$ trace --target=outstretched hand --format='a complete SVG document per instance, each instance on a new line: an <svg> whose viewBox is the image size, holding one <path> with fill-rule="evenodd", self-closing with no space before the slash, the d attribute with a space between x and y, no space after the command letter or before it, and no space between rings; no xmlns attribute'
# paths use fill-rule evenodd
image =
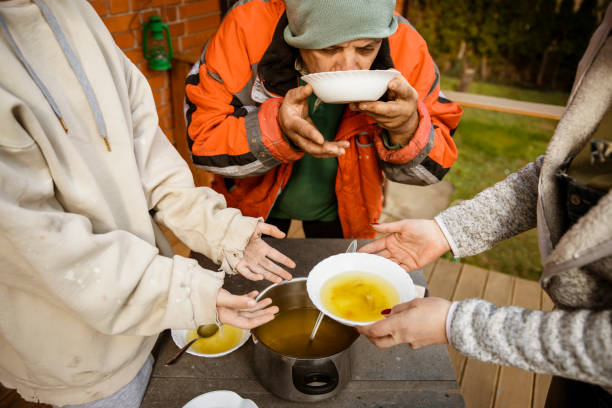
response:
<svg viewBox="0 0 612 408"><path fill-rule="evenodd" d="M254 291L242 296L232 294L226 290L221 288L218 292L216 302L218 317L221 323L228 324L235 327L246 329L252 329L273 320L274 316L279 310L277 306L270 306L272 301L269 297L258 302L255 299L259 292Z"/></svg>
<svg viewBox="0 0 612 408"><path fill-rule="evenodd" d="M377 232L390 234L362 246L357 252L375 253L397 263L407 271L415 270L433 261L450 249L448 242L437 223L433 220L419 219L406 219L401 221L371 225Z"/></svg>
<svg viewBox="0 0 612 408"><path fill-rule="evenodd" d="M285 234L276 227L259 221L244 251L244 256L238 263L235 269L247 279L255 281L265 279L275 283L281 282L283 279L288 280L292 279L292 275L276 263L277 262L289 268L295 268L295 262L288 257L266 243L261 237L263 234L278 238L284 238Z"/></svg>
<svg viewBox="0 0 612 408"><path fill-rule="evenodd" d="M402 343L407 343L414 349L433 344L443 344L447 342L446 327L446 319L451 303L445 299L433 297L419 298L394 306L390 313L385 319L368 326L358 326L357 331L367 337L375 345L379 348L387 348Z"/></svg>

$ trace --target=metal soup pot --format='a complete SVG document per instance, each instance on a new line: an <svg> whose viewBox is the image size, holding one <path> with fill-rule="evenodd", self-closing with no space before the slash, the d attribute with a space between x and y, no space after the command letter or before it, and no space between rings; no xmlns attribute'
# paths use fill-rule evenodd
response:
<svg viewBox="0 0 612 408"><path fill-rule="evenodd" d="M310 300L306 290L306 278L295 279L270 286L260 293L257 299L269 297L280 310L274 320L253 330L254 349L254 371L260 383L272 393L284 399L295 401L318 401L331 397L339 392L351 378L349 348L360 335L355 329L341 324L325 316L313 341L309 343L309 337L319 313Z"/></svg>

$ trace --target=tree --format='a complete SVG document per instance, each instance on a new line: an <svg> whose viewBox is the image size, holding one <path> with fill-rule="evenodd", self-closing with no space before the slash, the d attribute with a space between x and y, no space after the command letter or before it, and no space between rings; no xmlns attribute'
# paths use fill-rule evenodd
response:
<svg viewBox="0 0 612 408"><path fill-rule="evenodd" d="M480 67L481 76L486 77L491 70L494 81L546 88L570 89L577 64L588 43L589 39L597 25L601 12L611 0L582 0L578 9L574 11L574 0L437 0L412 0L410 10L412 22L426 40L430 51L443 70L457 77L469 66ZM465 51L457 60L458 50L465 43Z"/></svg>

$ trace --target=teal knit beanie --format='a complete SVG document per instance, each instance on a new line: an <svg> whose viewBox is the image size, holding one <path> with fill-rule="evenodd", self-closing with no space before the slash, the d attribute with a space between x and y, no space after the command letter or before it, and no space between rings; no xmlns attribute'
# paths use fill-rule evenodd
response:
<svg viewBox="0 0 612 408"><path fill-rule="evenodd" d="M321 49L344 42L364 38L386 38L393 34L397 28L397 22L393 16L395 5L395 0L285 0L288 24L284 31L285 42L296 48L307 49Z"/></svg>

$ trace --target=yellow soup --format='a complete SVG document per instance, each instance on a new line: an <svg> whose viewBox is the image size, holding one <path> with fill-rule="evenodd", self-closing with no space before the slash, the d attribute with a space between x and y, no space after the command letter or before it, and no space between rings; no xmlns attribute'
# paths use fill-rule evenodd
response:
<svg viewBox="0 0 612 408"><path fill-rule="evenodd" d="M210 337L197 340L190 348L193 351L204 354L216 354L224 352L233 348L239 344L243 335L242 329L227 325L222 325L222 328ZM196 330L190 330L187 334L187 342L197 337L198 337Z"/></svg>
<svg viewBox="0 0 612 408"><path fill-rule="evenodd" d="M281 310L273 320L259 327L254 330L255 336L264 344L274 351L287 356L298 358L320 358L333 355L349 347L358 335L353 328L343 325L328 317L324 317L314 339L311 343L309 338L319 314L318 310L310 308L298 308L287 310Z"/></svg>
<svg viewBox="0 0 612 408"><path fill-rule="evenodd" d="M335 315L348 320L362 322L376 321L385 317L380 314L382 310L391 308L399 302L399 296L396 290L386 279L371 273L355 271L341 273L327 281L323 286L321 292L321 300L326 309Z"/></svg>

